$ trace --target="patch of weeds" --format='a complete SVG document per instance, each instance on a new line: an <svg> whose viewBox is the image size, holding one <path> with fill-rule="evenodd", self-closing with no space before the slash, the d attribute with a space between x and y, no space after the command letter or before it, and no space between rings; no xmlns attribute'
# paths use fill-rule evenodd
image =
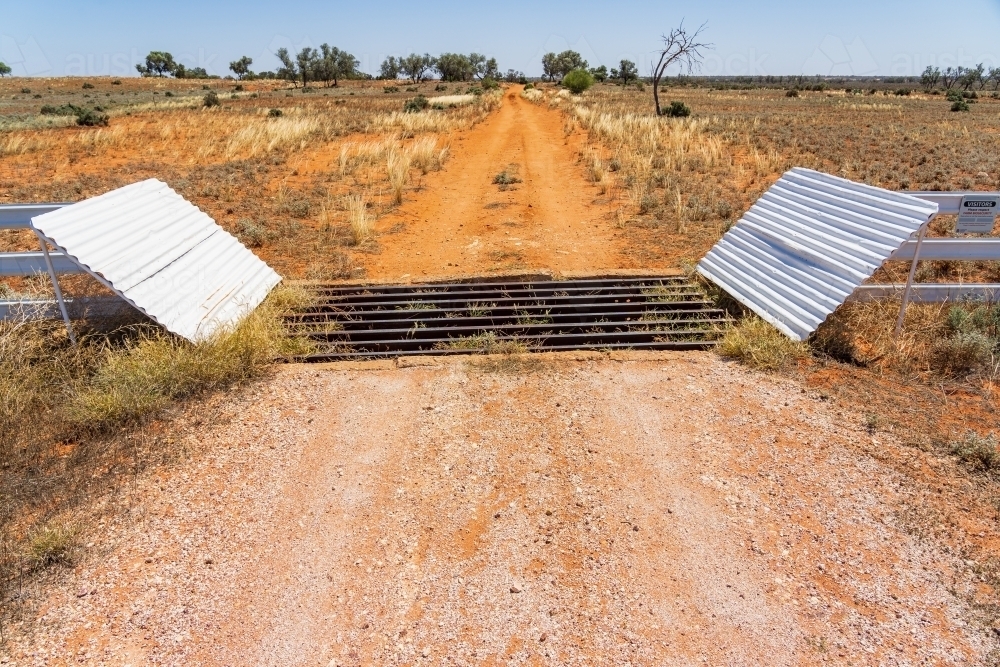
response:
<svg viewBox="0 0 1000 667"><path fill-rule="evenodd" d="M869 435L875 435L876 433L882 425L882 420L881 416L875 413L867 413L863 419L863 424L866 431Z"/></svg>
<svg viewBox="0 0 1000 667"><path fill-rule="evenodd" d="M269 236L266 229L261 225L253 220L249 219L240 219L237 223L236 229L238 238L248 247L253 248L259 248L268 240Z"/></svg>
<svg viewBox="0 0 1000 667"><path fill-rule="evenodd" d="M30 560L35 569L42 569L55 565L70 565L74 562L75 554L78 544L79 531L75 527L50 522L34 532L30 537L27 547Z"/></svg>
<svg viewBox="0 0 1000 667"><path fill-rule="evenodd" d="M793 341L768 323L756 316L751 316L744 319L728 330L717 347L718 353L724 357L736 359L748 366L757 370L772 371L780 369L792 361L808 355L808 348L802 343Z"/></svg>
<svg viewBox="0 0 1000 667"><path fill-rule="evenodd" d="M207 108L217 107L221 105L218 95L215 91L209 91L203 98L203 106Z"/></svg>
<svg viewBox="0 0 1000 667"><path fill-rule="evenodd" d="M961 440L951 444L951 452L963 462L981 470L991 470L1000 465L1000 452L997 448L997 441L995 435L982 436L973 431L968 431Z"/></svg>
<svg viewBox="0 0 1000 667"><path fill-rule="evenodd" d="M518 176L518 165L512 164L505 169L493 177L493 184L500 186L500 190L507 190L510 186L523 182Z"/></svg>
<svg viewBox="0 0 1000 667"><path fill-rule="evenodd" d="M468 317L477 318L486 317L490 315L491 309L496 307L496 303L487 303L473 302L468 304L467 309L467 313Z"/></svg>
<svg viewBox="0 0 1000 667"><path fill-rule="evenodd" d="M520 339L499 339L494 332L485 332L473 336L463 337L435 344L435 349L450 350L463 350L474 351L484 354L496 354L505 355L522 354L528 352L528 345Z"/></svg>
<svg viewBox="0 0 1000 667"><path fill-rule="evenodd" d="M421 301L409 301L403 306L397 306L396 310L434 310L438 307L433 303Z"/></svg>
<svg viewBox="0 0 1000 667"><path fill-rule="evenodd" d="M554 321L550 315L550 311L548 310L537 316L532 315L529 311L517 311L517 323L522 326L544 324L550 324Z"/></svg>

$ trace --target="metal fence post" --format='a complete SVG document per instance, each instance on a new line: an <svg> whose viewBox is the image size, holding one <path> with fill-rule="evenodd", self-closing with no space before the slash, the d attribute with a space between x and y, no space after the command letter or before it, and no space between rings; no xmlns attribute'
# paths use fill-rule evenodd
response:
<svg viewBox="0 0 1000 667"><path fill-rule="evenodd" d="M920 255L922 244L930 223L928 222L921 227L917 241L906 285L903 292L901 305L894 332L894 340L898 340L901 333L904 322L905 314L909 301L916 270Z"/></svg>
<svg viewBox="0 0 1000 667"><path fill-rule="evenodd" d="M77 342L71 323L59 284L57 276L52 263L48 248L47 240L39 231L34 230L39 240L44 257L53 286L58 305L66 326L71 343L75 346Z"/></svg>

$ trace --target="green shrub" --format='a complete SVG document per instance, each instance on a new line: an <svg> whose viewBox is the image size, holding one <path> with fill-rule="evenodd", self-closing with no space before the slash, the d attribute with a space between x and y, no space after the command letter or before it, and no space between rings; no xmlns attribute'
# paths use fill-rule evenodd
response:
<svg viewBox="0 0 1000 667"><path fill-rule="evenodd" d="M394 86L386 86L382 88L383 92L384 93L389 94L398 92L399 91L398 87Z"/></svg>
<svg viewBox="0 0 1000 667"><path fill-rule="evenodd" d="M404 112L409 113L418 113L428 108L429 102L427 98L422 95L419 95L407 101L404 105Z"/></svg>
<svg viewBox="0 0 1000 667"><path fill-rule="evenodd" d="M907 96L911 95L912 90L903 88L902 89L898 89L893 92L897 96Z"/></svg>
<svg viewBox="0 0 1000 667"><path fill-rule="evenodd" d="M234 89L236 92L240 92L244 91L244 86L241 84L237 84Z"/></svg>
<svg viewBox="0 0 1000 667"><path fill-rule="evenodd" d="M173 97L174 95L171 91L167 91L164 93L165 97Z"/></svg>
<svg viewBox="0 0 1000 667"><path fill-rule="evenodd" d="M795 359L806 356L808 350L803 343L794 342L768 323L756 316L751 316L744 319L729 329L721 341L717 349L720 355L738 360L752 368L769 371L778 370Z"/></svg>
<svg viewBox="0 0 1000 667"><path fill-rule="evenodd" d="M796 89L788 89L790 90L786 91L785 96L791 98L795 98L799 97L799 91Z"/></svg>
<svg viewBox="0 0 1000 667"><path fill-rule="evenodd" d="M215 107L220 106L221 103L217 94L215 91L211 91L205 95L203 99L203 105L207 108Z"/></svg>
<svg viewBox="0 0 1000 667"><path fill-rule="evenodd" d="M447 91L447 86L442 83L440 83L436 85L434 89L436 92L440 92Z"/></svg>
<svg viewBox="0 0 1000 667"><path fill-rule="evenodd" d="M109 123L109 116L100 112L100 108L94 109L82 109L76 114L77 118L77 124L83 126L107 126Z"/></svg>
<svg viewBox="0 0 1000 667"><path fill-rule="evenodd" d="M487 77L482 80L481 85L484 90L495 90L500 88L499 83L494 79L490 77Z"/></svg>
<svg viewBox="0 0 1000 667"><path fill-rule="evenodd" d="M257 248L263 245L268 236L266 230L260 225L254 221L249 219L240 219L237 223L237 236L244 244L251 248Z"/></svg>
<svg viewBox="0 0 1000 667"><path fill-rule="evenodd" d="M562 85L575 94L580 94L594 85L594 76L584 69L575 69L566 74L562 81Z"/></svg>
<svg viewBox="0 0 1000 667"><path fill-rule="evenodd" d="M671 101L670 106L663 110L663 116L674 117L687 117L691 115L691 110L687 105L680 101Z"/></svg>
<svg viewBox="0 0 1000 667"><path fill-rule="evenodd" d="M931 357L931 362L934 369L944 375L957 377L967 375L977 369L989 360L994 347L994 341L986 335L977 331L957 332L948 337L938 340L933 347Z"/></svg>
<svg viewBox="0 0 1000 667"><path fill-rule="evenodd" d="M989 470L995 468L1000 462L1000 451L998 451L996 438L992 435L984 437L973 431L968 431L961 440L952 444L951 450L954 455L958 456L960 460L978 469Z"/></svg>
<svg viewBox="0 0 1000 667"><path fill-rule="evenodd" d="M268 117L273 118L277 118L282 116L283 114L282 110L277 108L271 108L268 113Z"/></svg>
<svg viewBox="0 0 1000 667"><path fill-rule="evenodd" d="M82 86L83 89L94 89L95 87L92 83L88 82L84 82Z"/></svg>
<svg viewBox="0 0 1000 667"><path fill-rule="evenodd" d="M110 83L113 85L122 85L122 81L119 79L115 79Z"/></svg>
<svg viewBox="0 0 1000 667"><path fill-rule="evenodd" d="M19 91L23 94L31 94L31 89L27 87L22 87Z"/></svg>
<svg viewBox="0 0 1000 667"><path fill-rule="evenodd" d="M969 104L964 100L958 100L952 103L950 110L953 112L969 112L970 110Z"/></svg>
<svg viewBox="0 0 1000 667"><path fill-rule="evenodd" d="M534 84L530 82L529 82L525 84L524 85L524 90L529 90L535 88Z"/></svg>

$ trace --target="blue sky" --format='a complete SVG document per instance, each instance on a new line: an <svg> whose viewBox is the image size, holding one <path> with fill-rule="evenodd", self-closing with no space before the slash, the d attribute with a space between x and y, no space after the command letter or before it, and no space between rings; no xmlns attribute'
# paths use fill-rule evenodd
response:
<svg viewBox="0 0 1000 667"><path fill-rule="evenodd" d="M478 51L497 58L502 70L510 68L538 76L542 53L570 48L581 52L593 65L615 66L622 57L637 62L643 75L648 72L650 58L661 34L685 19L689 27L708 21L706 39L716 46L707 56L703 73L732 75L843 74L918 75L926 65L1000 65L1000 0L900 1L779 2L761 3L708 0L698 3L674 3L627 0L616 2L527 2L516 0L501 3L437 2L261 2L257 0L212 3L177 0L171 3L95 2L32 2L7 3L0 18L0 58L21 75L135 75L134 65L150 50L167 50L189 67L201 66L216 74L227 74L228 63L244 54L254 58L254 70L274 69L273 52L281 45L293 50L326 42L354 53L366 71L375 73L384 56L411 52Z"/></svg>

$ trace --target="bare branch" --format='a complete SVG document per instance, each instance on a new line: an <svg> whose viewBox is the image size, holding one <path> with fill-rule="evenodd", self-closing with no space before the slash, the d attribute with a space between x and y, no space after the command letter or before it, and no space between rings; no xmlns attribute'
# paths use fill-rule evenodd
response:
<svg viewBox="0 0 1000 667"><path fill-rule="evenodd" d="M700 68L703 58L703 51L713 48L714 44L698 41L707 26L705 22L693 32L688 32L682 21L679 27L671 30L669 34L662 36L663 44L658 53L658 61L652 65L653 92L657 115L661 114L658 93L658 88L660 81L670 66L678 64L689 73Z"/></svg>

